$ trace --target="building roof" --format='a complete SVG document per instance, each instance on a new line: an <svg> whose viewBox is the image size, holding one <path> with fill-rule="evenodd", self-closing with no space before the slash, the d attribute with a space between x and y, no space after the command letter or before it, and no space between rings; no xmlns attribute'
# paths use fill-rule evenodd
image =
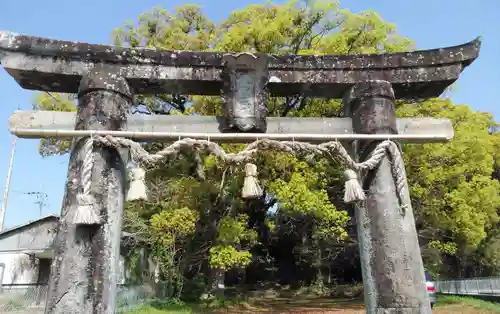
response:
<svg viewBox="0 0 500 314"><path fill-rule="evenodd" d="M59 217L55 214L54 213L50 213L35 220L31 220L23 224L18 225L4 230L0 232L0 237L2 237L14 231L20 231L18 230L24 229L38 223L48 221L54 220L55 221L59 221Z"/></svg>
<svg viewBox="0 0 500 314"><path fill-rule="evenodd" d="M34 220L32 220L20 225L15 226L7 229L1 232L0 233L0 238L2 238L7 235L13 232L22 230L30 227L36 224L43 222L50 221L54 221L59 222L59 216L53 213L51 213ZM128 232L122 231L122 238L126 238L140 242L146 242L146 240L133 234Z"/></svg>

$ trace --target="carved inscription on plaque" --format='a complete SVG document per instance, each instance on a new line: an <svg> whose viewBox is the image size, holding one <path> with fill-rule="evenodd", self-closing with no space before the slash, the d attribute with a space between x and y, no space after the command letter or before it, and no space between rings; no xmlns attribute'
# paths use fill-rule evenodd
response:
<svg viewBox="0 0 500 314"><path fill-rule="evenodd" d="M249 118L255 116L255 97L254 74L246 72L241 72L236 74L237 78L236 80L235 97L235 103L234 114L235 118Z"/></svg>
<svg viewBox="0 0 500 314"><path fill-rule="evenodd" d="M224 83L222 89L224 114L226 118L222 129L229 132L266 132L267 105L266 84L268 80L268 57L264 55L257 56L249 53L243 53L239 54L224 54L225 65L221 77Z"/></svg>
<svg viewBox="0 0 500 314"><path fill-rule="evenodd" d="M256 111L255 78L255 73L252 71L237 71L234 75L235 79L234 83L234 93L232 101L233 107L232 109L234 125L241 131L248 131L252 129L256 126Z"/></svg>

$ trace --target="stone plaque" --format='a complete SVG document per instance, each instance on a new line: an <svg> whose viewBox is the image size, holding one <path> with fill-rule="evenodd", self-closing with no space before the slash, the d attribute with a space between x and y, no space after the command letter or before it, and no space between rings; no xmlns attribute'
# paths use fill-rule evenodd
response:
<svg viewBox="0 0 500 314"><path fill-rule="evenodd" d="M255 81L253 73L239 72L241 73L236 73L236 81L234 103L234 116L237 127L244 131L250 129L254 126L253 123L253 119L255 115L256 101L255 85Z"/></svg>
<svg viewBox="0 0 500 314"><path fill-rule="evenodd" d="M222 76L223 82L223 88L222 92L225 121L222 129L229 132L266 132L267 103L267 92L266 87L268 79L268 73L267 69L268 57L264 55L258 56L247 53L240 54L224 54L225 66Z"/></svg>

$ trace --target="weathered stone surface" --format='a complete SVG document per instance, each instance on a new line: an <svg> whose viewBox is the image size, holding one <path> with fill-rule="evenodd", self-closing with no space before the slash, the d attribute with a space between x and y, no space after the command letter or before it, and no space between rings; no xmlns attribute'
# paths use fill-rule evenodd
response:
<svg viewBox="0 0 500 314"><path fill-rule="evenodd" d="M356 207L356 220L364 285L366 310L368 314L389 313L409 314L414 313L431 314L430 303L426 289L423 265L408 191L404 194L405 204L410 204L407 208L401 209L391 170L391 161L386 155L377 168L369 172L364 179L363 187L367 194L366 201ZM371 81L358 84L351 89L344 99L347 114L353 118L353 128L356 133L381 134L393 134L397 132L393 90L390 83L383 81ZM359 141L354 147L354 153L360 161L364 161L377 143L373 141Z"/></svg>
<svg viewBox="0 0 500 314"><path fill-rule="evenodd" d="M119 154L115 149L104 147L94 148L94 165L92 173L92 193L96 198L104 224L100 226L78 226L69 223L77 205L76 197L81 188L80 175L84 154L81 150L85 140L79 139L74 145L70 158L65 194L62 207L60 223L54 245L55 256L53 261L45 314L115 314L116 285L118 278L118 265L122 216L126 190L125 167ZM108 69L96 69L82 80L79 96L79 105L75 129L97 129L120 130L124 127L131 102L131 94L124 79L117 76Z"/></svg>
<svg viewBox="0 0 500 314"><path fill-rule="evenodd" d="M237 54L226 54L223 56L225 65L222 72L222 82L223 80L222 96L224 116L223 131L266 132L266 119L268 112L268 93L267 89L268 77L268 67L269 57L266 55L256 55L248 53L241 53Z"/></svg>
<svg viewBox="0 0 500 314"><path fill-rule="evenodd" d="M137 93L170 93L218 95L223 87L221 77L224 64L223 53L174 51L159 51L151 49L133 49L56 40L15 34L8 32L0 32L0 61L5 69L26 89L73 93L77 92L80 79L97 64L103 63L113 68L114 72L126 78L132 89ZM462 70L477 58L481 42L477 39L469 43L453 47L404 53L376 55L300 55L269 56L269 76L277 79L267 85L271 95L281 96L302 93L312 97L341 98L352 85L369 80L385 80L392 83L396 98L422 98L439 96L443 90L457 79Z"/></svg>

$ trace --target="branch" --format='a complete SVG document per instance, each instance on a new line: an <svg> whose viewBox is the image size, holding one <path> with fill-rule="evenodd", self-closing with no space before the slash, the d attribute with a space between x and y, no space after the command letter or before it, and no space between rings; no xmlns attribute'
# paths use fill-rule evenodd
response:
<svg viewBox="0 0 500 314"><path fill-rule="evenodd" d="M297 106L299 106L299 108L303 108L304 106L304 98L302 93L301 95L287 96L284 105L283 103L283 108L281 114L282 117L285 117L291 110Z"/></svg>
<svg viewBox="0 0 500 314"><path fill-rule="evenodd" d="M162 107L166 104L181 112L181 113L185 113L186 108L185 105L187 102L187 98L184 96L177 94L173 94L170 96L163 94L157 94L154 96L156 100L160 102ZM169 114L170 110L162 110L154 109L155 114ZM160 108L163 109L165 108Z"/></svg>
<svg viewBox="0 0 500 314"><path fill-rule="evenodd" d="M348 40L348 47L349 47L346 54L350 54L351 52L354 48L354 44L359 38L366 29L366 25L367 27L366 23L358 32L357 34Z"/></svg>
<svg viewBox="0 0 500 314"><path fill-rule="evenodd" d="M318 38L318 43L322 39L324 35L325 35L330 31L341 26L344 22L345 24L345 20L343 20L334 25L335 26L324 27L323 30L322 30L310 38L309 41L306 46L309 49L311 49L313 45L313 41Z"/></svg>
<svg viewBox="0 0 500 314"><path fill-rule="evenodd" d="M294 54L298 54L298 53L303 42L306 36L312 32L312 28L321 21L322 17L322 15L321 14L317 14L312 20L308 21L303 32L292 40L291 45L293 48Z"/></svg>

